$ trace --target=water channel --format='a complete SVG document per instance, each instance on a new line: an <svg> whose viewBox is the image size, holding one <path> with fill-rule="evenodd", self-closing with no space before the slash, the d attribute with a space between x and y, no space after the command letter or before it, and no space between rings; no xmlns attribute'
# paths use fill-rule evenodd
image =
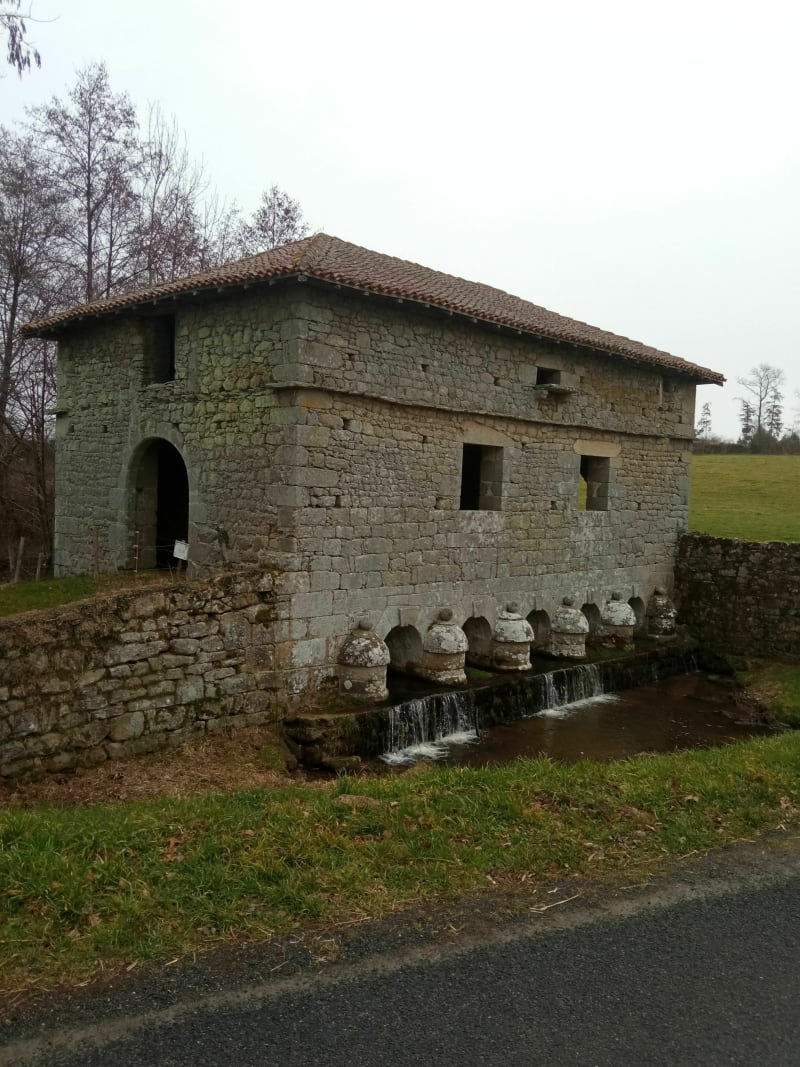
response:
<svg viewBox="0 0 800 1067"><path fill-rule="evenodd" d="M466 691L408 699L395 706L383 762L403 767L422 759L444 760L449 764L478 767L543 756L569 764L586 758L606 762L641 754L724 745L763 733L769 728L739 722L731 684L695 671L606 694L597 672L587 665L565 681L562 672L543 678L544 696L541 710L512 721L484 725L485 719L477 705L474 692Z"/></svg>

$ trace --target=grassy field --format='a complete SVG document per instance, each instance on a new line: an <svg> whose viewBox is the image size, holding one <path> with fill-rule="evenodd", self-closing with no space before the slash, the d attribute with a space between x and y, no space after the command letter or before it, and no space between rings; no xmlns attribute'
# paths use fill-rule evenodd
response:
<svg viewBox="0 0 800 1067"><path fill-rule="evenodd" d="M689 522L689 530L707 533L720 537L731 537L755 541L777 540L795 542L800 541L800 456L714 455L693 456Z"/></svg>

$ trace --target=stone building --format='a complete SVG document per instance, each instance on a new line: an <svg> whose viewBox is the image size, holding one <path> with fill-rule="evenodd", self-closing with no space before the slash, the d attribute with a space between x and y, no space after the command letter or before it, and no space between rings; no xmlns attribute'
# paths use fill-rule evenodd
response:
<svg viewBox="0 0 800 1067"><path fill-rule="evenodd" d="M30 325L29 334L58 340L56 574L104 567L167 565L176 539L188 540L190 573L249 562L270 569L282 598L273 623L274 667L282 692L295 692L330 675L343 639L364 615L389 646L395 666L412 668L422 655L422 637L442 608L451 608L479 662L505 603L515 600L541 641L563 596L573 596L594 629L612 590L622 590L640 617L655 586L671 586L677 536L686 528L695 385L722 382L721 374L549 311L518 298L320 234L204 273L71 310Z"/></svg>

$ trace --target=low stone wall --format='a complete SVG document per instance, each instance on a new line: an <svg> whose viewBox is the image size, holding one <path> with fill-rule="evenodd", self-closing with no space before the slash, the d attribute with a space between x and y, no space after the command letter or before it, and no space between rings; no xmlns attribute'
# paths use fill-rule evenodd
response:
<svg viewBox="0 0 800 1067"><path fill-rule="evenodd" d="M273 619L277 601L272 574L252 571L202 581L103 596L59 609L0 620L0 777L11 777L97 764L105 760L149 751L180 741L194 733L230 726L253 725L279 718L280 704L274 670Z"/></svg>
<svg viewBox="0 0 800 1067"><path fill-rule="evenodd" d="M704 647L740 655L800 657L800 544L779 542L757 543L692 534L681 537L676 565L675 596L681 622L687 625Z"/></svg>

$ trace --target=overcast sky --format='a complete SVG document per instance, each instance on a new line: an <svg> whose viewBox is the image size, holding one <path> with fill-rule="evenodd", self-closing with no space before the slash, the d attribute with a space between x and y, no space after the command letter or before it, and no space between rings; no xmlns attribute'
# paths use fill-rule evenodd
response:
<svg viewBox="0 0 800 1067"><path fill-rule="evenodd" d="M787 376L786 415L791 422L799 402L800 126L800 5L791 2L722 0L531 0L527 3L415 0L395 4L353 1L197 0L31 0L34 17L55 21L30 25L29 34L42 53L42 69L18 79L10 69L0 84L0 121L9 124L54 93L64 96L78 68L91 61L105 60L114 90L127 91L142 111L153 100L176 118L219 192L251 212L264 188L275 182L299 200L312 227L368 247L502 288L559 312L658 347L726 374L727 385L699 389L698 405L710 401L714 433L738 436L737 378L762 361L784 368Z"/></svg>

